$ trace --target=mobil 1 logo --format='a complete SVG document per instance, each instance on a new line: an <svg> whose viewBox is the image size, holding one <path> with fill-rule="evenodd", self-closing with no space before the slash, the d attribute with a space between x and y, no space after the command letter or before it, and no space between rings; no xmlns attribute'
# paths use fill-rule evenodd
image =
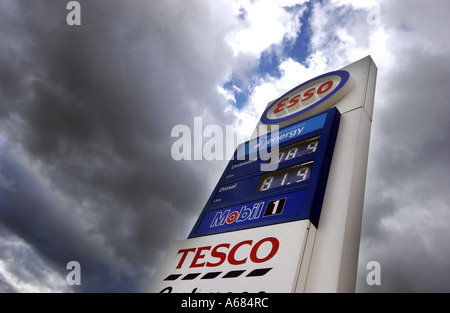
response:
<svg viewBox="0 0 450 313"><path fill-rule="evenodd" d="M190 237L195 237L243 229L256 227L285 222L292 220L308 219L308 210L302 210L302 205L304 201L306 190L301 190L279 195L274 195L264 199L260 199L231 206L228 206L208 211L202 216L194 227Z"/></svg>
<svg viewBox="0 0 450 313"><path fill-rule="evenodd" d="M263 217L266 217L280 214L284 211L283 210L286 200L286 198L282 198L282 199L273 200L268 202L267 205L266 209L264 213Z"/></svg>

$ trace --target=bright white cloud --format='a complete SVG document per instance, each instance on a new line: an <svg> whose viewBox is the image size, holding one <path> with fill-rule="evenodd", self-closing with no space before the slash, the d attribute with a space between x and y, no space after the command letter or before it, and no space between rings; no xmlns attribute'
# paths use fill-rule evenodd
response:
<svg viewBox="0 0 450 313"><path fill-rule="evenodd" d="M227 101L232 103L235 104L236 104L236 100L233 92L224 88L220 86L218 88L217 86L218 92L218 93L224 97Z"/></svg>
<svg viewBox="0 0 450 313"><path fill-rule="evenodd" d="M278 0L277 2L280 6L285 7L291 7L293 6L305 4L307 2L309 2L309 0Z"/></svg>
<svg viewBox="0 0 450 313"><path fill-rule="evenodd" d="M366 0L362 1L358 0L331 0L330 3L334 6L336 7L346 5L350 5L355 8L363 8L367 9L367 8L371 9L377 6L379 6L380 1L378 0Z"/></svg>
<svg viewBox="0 0 450 313"><path fill-rule="evenodd" d="M244 1L234 1L233 5L236 15L240 16L238 27L227 36L228 42L233 49L235 55L244 54L250 54L259 57L260 54L271 46L280 44L284 38L289 39L295 38L299 29L299 20L296 14L290 13L283 8L283 4L276 1L254 1L246 0Z"/></svg>

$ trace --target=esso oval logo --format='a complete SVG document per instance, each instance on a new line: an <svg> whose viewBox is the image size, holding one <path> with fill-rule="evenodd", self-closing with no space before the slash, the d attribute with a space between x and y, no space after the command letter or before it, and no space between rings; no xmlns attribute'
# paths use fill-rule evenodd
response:
<svg viewBox="0 0 450 313"><path fill-rule="evenodd" d="M351 86L350 74L346 71L341 70L328 73L315 78L304 83L296 87L274 101L264 112L260 120L266 124L278 123L304 113L309 110L314 109L320 109L320 111L327 109L342 98L348 91Z"/></svg>

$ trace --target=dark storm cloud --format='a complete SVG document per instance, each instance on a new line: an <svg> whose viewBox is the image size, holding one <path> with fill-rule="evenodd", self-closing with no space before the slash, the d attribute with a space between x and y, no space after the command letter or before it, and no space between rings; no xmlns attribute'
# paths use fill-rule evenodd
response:
<svg viewBox="0 0 450 313"><path fill-rule="evenodd" d="M426 292L450 290L450 282L448 278L450 249L447 242L450 237L450 213L449 206L450 168L448 164L450 149L448 142L450 108L449 101L450 93L448 86L450 75L450 47L446 39L449 35L447 24L448 1L435 0L426 4L422 1L408 0L363 2L357 1L338 0L334 1L316 2L313 8L311 24L312 31L311 44L314 49L310 57L319 64L330 62L330 70L369 54L373 57L378 69L362 229L357 290L364 292ZM381 286L370 286L365 282L369 270L365 268L369 261L378 261L381 267ZM367 19L375 13L376 24Z"/></svg>
<svg viewBox="0 0 450 313"><path fill-rule="evenodd" d="M3 184L14 182L15 191L2 191L2 224L25 240L64 277L66 263L72 259L81 262L84 282L78 291L142 291L170 241L187 236L191 226L185 219L200 211L206 200L210 177L204 180L199 173L221 171L214 162L205 163L194 162L188 166L171 159L171 128L177 124L192 124L193 116L208 116L208 123L231 124L231 115L222 113L223 100L214 90L223 80L232 52L220 39L225 35L225 22L216 29L205 27L217 14L201 2L101 1L79 1L82 9L82 26L70 28L65 21L67 12L65 1L7 1L2 4L0 20L2 47L0 54L0 108L1 134L10 144L7 148L21 156L21 162L30 163L37 171L39 179L34 181L26 175L19 176L6 168L2 168ZM15 158L12 152L3 157L10 163ZM24 164L16 163L9 167L18 169Z"/></svg>
<svg viewBox="0 0 450 313"><path fill-rule="evenodd" d="M407 292L445 292L450 290L450 282L445 274L450 270L448 259L450 252L447 242L450 235L448 224L450 219L449 203L450 169L447 164L450 156L450 147L448 143L450 107L448 101L450 94L448 87L450 68L450 59L447 53L432 52L425 46L412 48L408 47L395 49L401 59L394 71L381 75L387 79L379 82L379 110L374 119L374 131L371 152L362 242L362 266L372 259L381 263L383 284L374 288L365 284L366 269L360 269L360 291Z"/></svg>
<svg viewBox="0 0 450 313"><path fill-rule="evenodd" d="M13 192L2 190L0 194L2 201L0 217L3 225L8 228L3 230L0 242L1 250L1 260L14 262L8 262L2 270L8 271L2 275L12 275L20 280L26 281L31 286L40 284L45 292L46 288L51 291L67 291L67 286L63 286L67 275L66 264L72 260L76 260L83 265L83 287L78 289L86 291L103 291L132 290L136 288L131 276L131 272L122 271L120 279L105 273L114 270L113 255L107 246L102 246L100 241L94 236L88 236L90 232L99 232L94 229L87 229L89 225L78 213L67 211L67 203L46 187L45 182L32 171L18 162L10 154L3 152L2 173L5 177L14 179L14 188Z"/></svg>

